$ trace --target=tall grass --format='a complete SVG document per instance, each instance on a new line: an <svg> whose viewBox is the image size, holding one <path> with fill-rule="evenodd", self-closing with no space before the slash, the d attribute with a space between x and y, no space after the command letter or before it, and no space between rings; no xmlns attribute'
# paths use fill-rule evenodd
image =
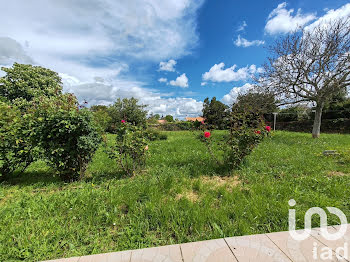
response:
<svg viewBox="0 0 350 262"><path fill-rule="evenodd" d="M314 206L324 207L329 206L338 207L350 218L350 161L342 156L326 157L321 154L324 150L335 149L341 152L350 152L350 135L324 135L318 140L311 139L309 134L278 132L260 144L244 162L238 170L225 171L212 160L204 145L196 140L194 133L185 132L168 132L168 140L151 142L146 170L130 178L124 177L117 165L106 157L102 149L98 151L89 167L90 177L86 180L67 184L52 176L53 172L42 162L35 163L23 174L19 174L6 183L0 184L0 261L19 260L37 260L84 255L231 236L288 230L288 200L292 198L296 200L297 226L302 228L304 214L307 209ZM337 218L329 214L329 225L338 223ZM315 218L312 225L317 226L319 222ZM213 136L223 133L218 131Z"/></svg>

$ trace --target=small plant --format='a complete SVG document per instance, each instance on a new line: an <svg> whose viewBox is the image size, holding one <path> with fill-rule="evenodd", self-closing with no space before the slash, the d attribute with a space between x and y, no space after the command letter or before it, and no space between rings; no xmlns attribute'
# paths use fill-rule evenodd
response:
<svg viewBox="0 0 350 262"><path fill-rule="evenodd" d="M145 132L142 127L135 126L129 123L122 119L118 129L116 129L116 139L114 145L107 147L107 151L109 158L117 161L120 165L120 166L127 175L131 176L135 174L135 171L141 168L145 165L148 148L147 141L147 136Z"/></svg>

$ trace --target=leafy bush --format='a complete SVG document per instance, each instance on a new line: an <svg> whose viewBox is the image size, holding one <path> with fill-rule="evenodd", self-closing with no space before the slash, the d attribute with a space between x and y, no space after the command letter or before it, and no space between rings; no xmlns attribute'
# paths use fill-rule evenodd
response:
<svg viewBox="0 0 350 262"><path fill-rule="evenodd" d="M62 93L62 84L61 79L57 73L49 69L44 68L39 66L33 66L31 65L14 63L13 68L7 68L3 67L1 68L6 74L4 77L0 78L0 97L2 97L9 101L15 100L19 98L29 101L36 97L43 96L54 96Z"/></svg>
<svg viewBox="0 0 350 262"><path fill-rule="evenodd" d="M147 129L145 132L145 134L148 140L152 141L161 140L167 140L167 135L155 129Z"/></svg>
<svg viewBox="0 0 350 262"><path fill-rule="evenodd" d="M147 142L147 136L145 132L142 127L135 126L129 123L122 119L121 123L122 123L116 131L116 138L115 143L111 146L106 145L108 156L113 160L117 161L117 162L126 174L130 176L134 175L135 171L141 168L145 165L148 147Z"/></svg>
<svg viewBox="0 0 350 262"><path fill-rule="evenodd" d="M33 155L34 147L31 142L30 137L31 137L30 122L27 114L22 114L20 110L14 105L9 105L8 103L0 102L0 180L4 180L9 175L18 169L24 170L33 160Z"/></svg>
<svg viewBox="0 0 350 262"><path fill-rule="evenodd" d="M101 141L101 137L92 120L92 113L88 110L79 108L77 101L74 95L70 94L67 94L52 98L41 97L33 103L30 113L34 115L36 135L35 139L41 149L46 160L59 172L59 176L66 180L73 180L84 177L87 165L90 161L94 153L98 148Z"/></svg>
<svg viewBox="0 0 350 262"><path fill-rule="evenodd" d="M107 131L114 133L118 132L118 130L121 124L121 120L125 120L132 125L146 127L146 120L147 112L144 108L147 106L138 104L138 100L133 97L129 99L126 98L122 99L118 98L116 102L112 105L108 107L108 113L111 119L110 124Z"/></svg>
<svg viewBox="0 0 350 262"><path fill-rule="evenodd" d="M188 130L192 130L194 127L194 122L184 121L178 121L180 122L164 123L166 124L157 125L157 128L164 131L173 131Z"/></svg>
<svg viewBox="0 0 350 262"><path fill-rule="evenodd" d="M248 154L249 155L256 146L261 142L263 138L267 136L271 129L270 127L265 125L262 119L257 113L233 111L230 115L230 127L229 134L221 139L213 139L212 131L206 130L207 125L203 124L200 128L205 131L199 137L201 141L205 143L212 158L220 165L230 168L237 168ZM214 154L213 148L215 145L222 154L224 159L220 159L219 156Z"/></svg>

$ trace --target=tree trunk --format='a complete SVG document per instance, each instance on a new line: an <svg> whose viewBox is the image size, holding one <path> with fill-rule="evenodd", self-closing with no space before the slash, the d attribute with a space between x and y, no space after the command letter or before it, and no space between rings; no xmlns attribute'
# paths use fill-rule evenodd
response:
<svg viewBox="0 0 350 262"><path fill-rule="evenodd" d="M313 125L312 136L314 138L319 138L320 136L321 120L322 116L322 112L324 105L323 103L319 103L321 104L317 104L316 109L314 121Z"/></svg>

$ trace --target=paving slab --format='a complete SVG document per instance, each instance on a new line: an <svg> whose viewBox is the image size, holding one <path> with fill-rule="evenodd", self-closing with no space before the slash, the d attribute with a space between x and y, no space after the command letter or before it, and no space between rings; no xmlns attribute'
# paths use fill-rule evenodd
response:
<svg viewBox="0 0 350 262"><path fill-rule="evenodd" d="M183 262L180 247L180 245L168 245L170 246L166 246L136 250L131 251L131 258L130 262Z"/></svg>
<svg viewBox="0 0 350 262"><path fill-rule="evenodd" d="M182 244L180 245L184 262L215 262L219 261L224 262L237 262L237 260L234 256L224 239L216 239L214 240L204 241Z"/></svg>
<svg viewBox="0 0 350 262"><path fill-rule="evenodd" d="M130 262L131 255L131 251L123 251L119 252L109 253L93 255L80 257L79 261L77 262Z"/></svg>
<svg viewBox="0 0 350 262"><path fill-rule="evenodd" d="M239 262L251 262L255 261L268 262L290 262L290 259L269 239L264 233L259 235L255 235L243 236L239 237L225 238L226 242L230 247L233 253Z"/></svg>
<svg viewBox="0 0 350 262"><path fill-rule="evenodd" d="M326 246L322 243L313 237L311 236L315 234L314 229L308 238L304 240L299 241L292 238L288 231L284 232L271 233L267 234L266 233L267 237L271 239L274 243L274 244L278 246L281 251L285 254L294 262L324 261L328 262L333 261L338 261L334 256L330 259L325 258L321 257L321 252ZM305 230L297 230L297 233L301 234ZM317 249L314 248L317 247Z"/></svg>

